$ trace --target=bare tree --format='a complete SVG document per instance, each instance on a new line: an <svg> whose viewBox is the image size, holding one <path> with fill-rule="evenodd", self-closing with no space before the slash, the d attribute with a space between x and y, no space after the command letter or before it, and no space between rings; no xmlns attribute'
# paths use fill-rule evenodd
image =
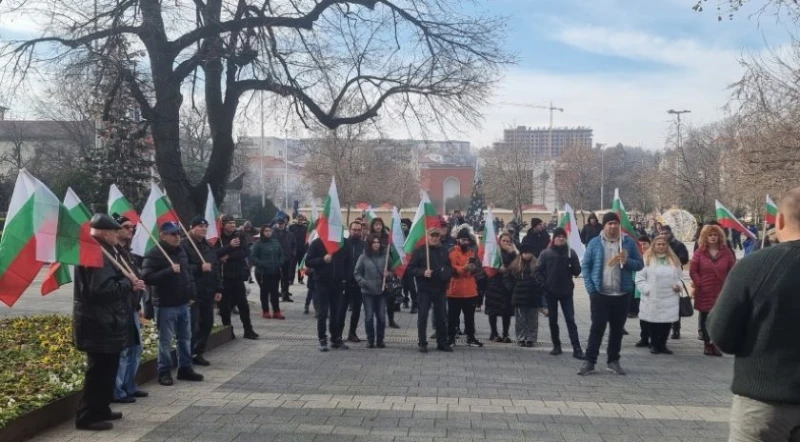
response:
<svg viewBox="0 0 800 442"><path fill-rule="evenodd" d="M444 124L460 119L474 124L502 65L511 61L502 48L504 19L471 17L458 0L296 0L254 1L195 0L190 8L186 2L91 0L60 2L48 0L11 0L0 9L18 8L20 13L36 15L49 24L42 37L11 44L2 51L7 69L21 79L30 71L60 61L97 56L108 43L130 42L129 60L136 60L145 71L132 69L128 63L118 63L117 79L131 88L145 118L151 125L158 171L181 216L186 218L205 203L206 183L210 183L217 199L221 201L234 160L233 125L240 102L252 91L270 92L276 112L292 111L306 125L317 121L330 130L375 118L382 110L394 121L416 124ZM213 145L209 163L199 183L191 184L180 154L180 117L184 84L196 87L200 69ZM42 46L55 55L44 58L37 51ZM343 102L353 103L344 109Z"/></svg>
<svg viewBox="0 0 800 442"><path fill-rule="evenodd" d="M2 164L6 178L15 177L21 168L25 168L33 155L34 147L34 142L25 131L25 122L21 121L4 121L2 124L2 132L0 142L5 141L9 147L0 153L0 164Z"/></svg>
<svg viewBox="0 0 800 442"><path fill-rule="evenodd" d="M556 186L558 190L559 200L563 203L568 202L576 208L581 210L594 208L598 194L600 174L599 165L600 160L596 151L589 147L580 145L566 147L557 162L556 177Z"/></svg>
<svg viewBox="0 0 800 442"><path fill-rule="evenodd" d="M531 157L529 152L518 146L511 144L504 144L483 152L484 162L482 167L483 189L487 203L500 207L510 207L518 215L522 214L523 208L533 200L533 196L542 191L546 183L541 179L547 170L547 163Z"/></svg>

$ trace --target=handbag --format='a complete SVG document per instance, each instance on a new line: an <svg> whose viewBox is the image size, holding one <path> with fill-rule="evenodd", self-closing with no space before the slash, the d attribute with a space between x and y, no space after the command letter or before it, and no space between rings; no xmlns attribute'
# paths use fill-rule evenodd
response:
<svg viewBox="0 0 800 442"><path fill-rule="evenodd" d="M679 317L692 317L694 313L694 310L692 305L692 301L685 283L681 279L681 283L683 287L679 300Z"/></svg>

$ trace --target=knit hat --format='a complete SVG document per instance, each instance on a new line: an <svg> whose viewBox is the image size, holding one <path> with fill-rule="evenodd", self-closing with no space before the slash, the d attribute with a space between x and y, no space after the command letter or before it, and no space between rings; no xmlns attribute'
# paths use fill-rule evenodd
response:
<svg viewBox="0 0 800 442"><path fill-rule="evenodd" d="M519 248L520 254L527 253L533 254L534 252L534 248L533 244L529 243L522 243Z"/></svg>
<svg viewBox="0 0 800 442"><path fill-rule="evenodd" d="M405 225L409 228L411 227L412 223L411 219L407 218L402 218L400 222L402 224L400 225Z"/></svg>
<svg viewBox="0 0 800 442"><path fill-rule="evenodd" d="M553 230L553 238L555 238L559 236L567 237L568 236L566 231L564 228L558 227Z"/></svg>
<svg viewBox="0 0 800 442"><path fill-rule="evenodd" d="M221 222L223 225L233 221L235 221L235 219L233 216L229 215L223 215L221 219Z"/></svg>
<svg viewBox="0 0 800 442"><path fill-rule="evenodd" d="M471 239L471 235L469 229L467 228L463 228L458 231L458 233L456 239Z"/></svg>
<svg viewBox="0 0 800 442"><path fill-rule="evenodd" d="M197 226L208 226L208 221L203 217L198 215L193 218L190 222L190 228L193 228Z"/></svg>
<svg viewBox="0 0 800 442"><path fill-rule="evenodd" d="M614 221L619 223L620 219L617 213L615 212L608 212L603 215L602 221L602 225L604 226L609 222L610 222Z"/></svg>
<svg viewBox="0 0 800 442"><path fill-rule="evenodd" d="M532 218L531 221L531 228L534 228L543 223L543 220L539 218Z"/></svg>

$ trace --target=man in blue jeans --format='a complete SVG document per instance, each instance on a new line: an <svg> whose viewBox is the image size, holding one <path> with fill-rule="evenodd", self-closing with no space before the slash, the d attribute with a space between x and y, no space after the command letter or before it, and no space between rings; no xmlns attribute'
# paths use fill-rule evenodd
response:
<svg viewBox="0 0 800 442"><path fill-rule="evenodd" d="M126 347L121 352L113 398L113 402L120 403L133 403L138 398L148 397L148 393L139 389L135 381L142 354L141 335L139 317L141 310L140 300L142 291L132 289L129 295L129 310L125 313L130 319L127 325L127 338ZM118 243L116 247L120 260L125 262L134 272L138 278L140 274L131 257L129 246L135 229L135 224L125 216L114 214L114 218L121 227L118 233Z"/></svg>
<svg viewBox="0 0 800 442"><path fill-rule="evenodd" d="M190 303L195 299L195 286L189 267L187 254L180 244L180 229L176 222L165 222L160 227L160 248L154 246L147 252L143 262L143 278L147 285L151 286L159 335L158 370L158 378L161 385L170 386L174 384L171 374L172 361L170 349L173 338L177 337L178 369L177 380L202 381L203 376L193 371L192 365Z"/></svg>
<svg viewBox="0 0 800 442"><path fill-rule="evenodd" d="M593 373L607 324L610 328L607 351L607 366L609 371L619 375L626 375L619 362L624 326L627 319L629 294L634 291L633 273L645 267L635 239L620 234L620 217L615 212L607 212L603 217L603 231L589 242L582 266L585 286L590 297L591 319L590 335L585 356L586 360L578 374L585 375Z"/></svg>

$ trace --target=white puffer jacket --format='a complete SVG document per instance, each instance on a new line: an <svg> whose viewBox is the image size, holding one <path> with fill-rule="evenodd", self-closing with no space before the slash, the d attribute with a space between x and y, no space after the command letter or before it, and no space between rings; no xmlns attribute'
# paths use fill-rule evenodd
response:
<svg viewBox="0 0 800 442"><path fill-rule="evenodd" d="M641 297L639 311L639 319L653 323L671 323L679 320L679 309L680 293L673 290L674 285L681 283L682 270L671 265L669 261L660 264L657 258L637 273L635 281L637 289L641 292Z"/></svg>

